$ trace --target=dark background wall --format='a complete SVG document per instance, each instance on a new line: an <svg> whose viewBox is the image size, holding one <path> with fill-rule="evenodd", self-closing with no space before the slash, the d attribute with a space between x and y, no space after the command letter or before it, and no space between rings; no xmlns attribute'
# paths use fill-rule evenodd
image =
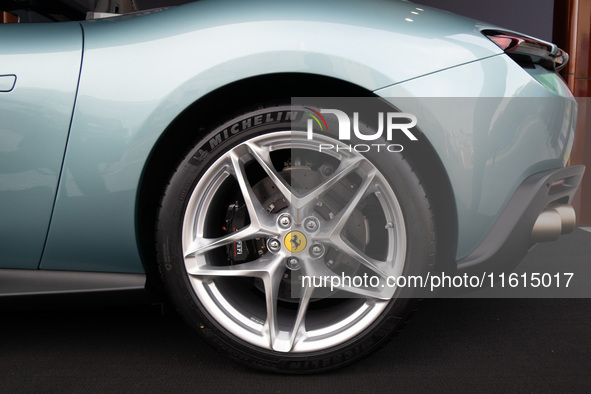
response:
<svg viewBox="0 0 591 394"><path fill-rule="evenodd" d="M416 0L413 2L453 12L453 13L473 18L485 22L492 23L509 29L518 31L548 41L552 41L552 28L553 20L554 0L441 0Z"/></svg>

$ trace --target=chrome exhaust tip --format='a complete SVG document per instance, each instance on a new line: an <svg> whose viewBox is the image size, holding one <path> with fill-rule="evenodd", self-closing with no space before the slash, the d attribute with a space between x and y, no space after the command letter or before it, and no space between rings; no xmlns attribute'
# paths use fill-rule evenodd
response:
<svg viewBox="0 0 591 394"><path fill-rule="evenodd" d="M574 208L570 205L564 204L560 204L562 205L557 205L551 208L558 212L561 218L562 222L562 227L561 234L567 234L573 232L576 226L576 216Z"/></svg>
<svg viewBox="0 0 591 394"><path fill-rule="evenodd" d="M572 206L567 204L557 204L555 205L550 205L541 212L536 221L533 227L531 235L531 240L533 243L542 242L547 242L557 240L560 235L570 233L574 230L576 223L576 217L575 212Z"/></svg>

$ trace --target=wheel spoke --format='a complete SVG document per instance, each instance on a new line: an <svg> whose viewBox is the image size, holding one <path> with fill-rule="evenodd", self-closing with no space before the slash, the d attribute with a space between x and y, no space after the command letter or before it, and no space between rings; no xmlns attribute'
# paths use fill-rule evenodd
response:
<svg viewBox="0 0 591 394"><path fill-rule="evenodd" d="M296 341L306 335L305 324L305 318L314 288L310 286L304 288L304 291L301 297L295 322L291 331L279 331L272 344L273 350L281 352L288 352L292 350Z"/></svg>
<svg viewBox="0 0 591 394"><path fill-rule="evenodd" d="M342 161L334 174L328 179L308 193L305 196L297 198L298 209L299 208L303 207L317 199L330 190L334 186L340 182L343 179L356 170L362 163L366 161L363 157L352 157L354 158L349 158Z"/></svg>
<svg viewBox="0 0 591 394"><path fill-rule="evenodd" d="M277 309L279 290L284 270L281 265L277 265L262 278L265 290L265 298L267 314L267 318L262 331L268 336L271 349L277 341L282 341L278 338L283 336L279 333Z"/></svg>
<svg viewBox="0 0 591 394"><path fill-rule="evenodd" d="M241 264L222 266L216 266L208 265L196 266L186 271L191 275L205 277L251 277L266 278L275 270L278 263L278 258L264 258L264 257L255 261Z"/></svg>
<svg viewBox="0 0 591 394"><path fill-rule="evenodd" d="M244 199L250 219L252 225L260 228L266 222L265 218L268 218L269 214L261 204L249 183L245 172L244 165L239 154L239 150L235 149L229 153L230 158L234 175L238 183Z"/></svg>
<svg viewBox="0 0 591 394"><path fill-rule="evenodd" d="M334 246L338 249L364 266L370 270L382 279L387 279L389 275L380 267L387 263L382 261L371 258L360 251L343 240L339 236L338 240L333 241Z"/></svg>
<svg viewBox="0 0 591 394"><path fill-rule="evenodd" d="M218 238L206 238L198 237L190 244L185 249L185 258L189 258L193 256L198 256L206 253L216 248L236 242L241 241L258 236L264 236L267 234L261 231L258 226L251 224L248 226L234 232Z"/></svg>
<svg viewBox="0 0 591 394"><path fill-rule="evenodd" d="M375 170L367 173L366 177L351 199L339 212L331 221L333 225L330 236L332 238L336 237L340 238L342 232L350 216L364 197L365 197L375 176Z"/></svg>
<svg viewBox="0 0 591 394"><path fill-rule="evenodd" d="M274 167L271 160L269 151L261 148L256 145L251 143L245 144L248 148L249 152L252 156L264 170L277 189L279 190L286 200L291 201L293 197L293 193L292 191L286 182L278 173Z"/></svg>
<svg viewBox="0 0 591 394"><path fill-rule="evenodd" d="M387 277L382 276L382 273L374 271L380 280L377 286L372 286L373 279L364 279L363 286L355 286L352 277L350 283L343 279L342 273L333 271L323 264L318 264L307 274L310 276L320 278L319 283L323 283L325 290L330 292L324 294L332 297L331 290L340 290L362 298L372 298L384 300L390 299L394 293L396 288L388 287L386 282ZM318 296L323 297L322 291ZM338 295L337 298L345 298ZM311 283L314 283L313 278ZM368 287L364 285L369 284Z"/></svg>

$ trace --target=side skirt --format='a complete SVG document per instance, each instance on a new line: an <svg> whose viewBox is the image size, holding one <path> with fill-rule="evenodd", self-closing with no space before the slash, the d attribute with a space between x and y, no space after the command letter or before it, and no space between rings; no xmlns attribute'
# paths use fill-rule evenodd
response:
<svg viewBox="0 0 591 394"><path fill-rule="evenodd" d="M146 280L146 274L131 274L73 271L54 271L14 269L0 269L0 297L22 296L60 294L71 294L90 293L114 291L145 290Z"/></svg>

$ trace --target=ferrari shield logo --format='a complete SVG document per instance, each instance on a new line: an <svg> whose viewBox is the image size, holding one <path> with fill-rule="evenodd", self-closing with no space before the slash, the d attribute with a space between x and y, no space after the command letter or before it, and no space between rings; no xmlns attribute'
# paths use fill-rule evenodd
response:
<svg viewBox="0 0 591 394"><path fill-rule="evenodd" d="M298 253L305 249L306 245L306 238L302 232L296 231L292 231L286 235L284 242L285 247L292 253Z"/></svg>

